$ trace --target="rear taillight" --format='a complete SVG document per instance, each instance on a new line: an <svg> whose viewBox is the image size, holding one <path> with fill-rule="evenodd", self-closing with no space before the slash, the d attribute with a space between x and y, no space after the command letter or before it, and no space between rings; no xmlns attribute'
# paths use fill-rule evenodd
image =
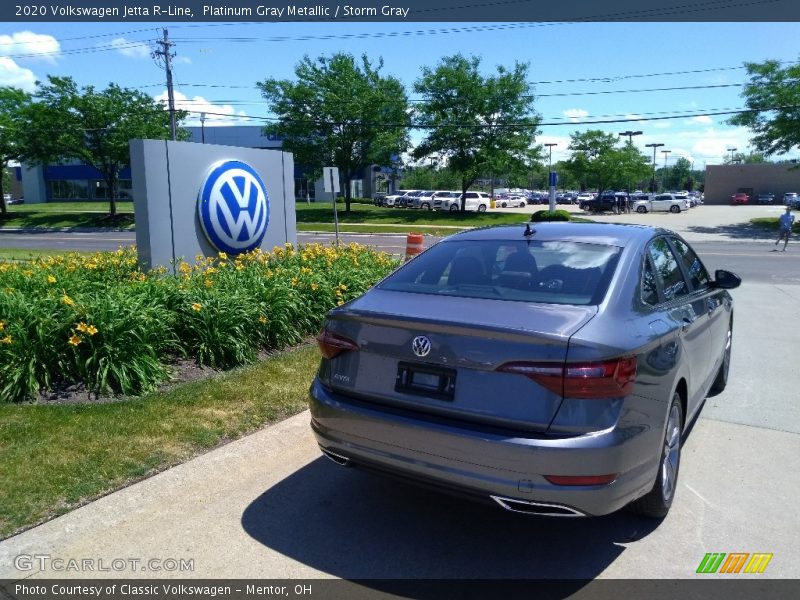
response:
<svg viewBox="0 0 800 600"><path fill-rule="evenodd" d="M325 328L324 327L316 338L322 355L327 359L332 359L343 352L350 351L355 351L359 350L358 345L352 340L346 337L336 334Z"/></svg>
<svg viewBox="0 0 800 600"><path fill-rule="evenodd" d="M636 357L625 357L618 359L598 362L563 364L524 362L512 362L499 366L496 371L524 375L551 391L568 398L595 399L624 396L631 392L635 380L637 364Z"/></svg>

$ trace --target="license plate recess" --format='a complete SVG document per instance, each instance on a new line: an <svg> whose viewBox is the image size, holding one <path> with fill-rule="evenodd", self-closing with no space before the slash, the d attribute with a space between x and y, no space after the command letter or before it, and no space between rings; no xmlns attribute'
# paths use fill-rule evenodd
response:
<svg viewBox="0 0 800 600"><path fill-rule="evenodd" d="M399 362L396 380L395 391L408 394L424 396L447 401L452 401L454 397L456 376L456 370L429 365L404 362Z"/></svg>

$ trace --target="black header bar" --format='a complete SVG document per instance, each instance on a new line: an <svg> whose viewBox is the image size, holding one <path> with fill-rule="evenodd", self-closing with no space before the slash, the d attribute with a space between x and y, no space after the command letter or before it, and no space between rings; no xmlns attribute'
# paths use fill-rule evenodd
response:
<svg viewBox="0 0 800 600"><path fill-rule="evenodd" d="M153 22L158 23L181 22L498 22L692 22L772 22L776 21L791 22L800 21L800 2L793 0L656 0L468 0L369 0L301 2L265 0L121 0L4 0L0 5L0 20L7 22Z"/></svg>

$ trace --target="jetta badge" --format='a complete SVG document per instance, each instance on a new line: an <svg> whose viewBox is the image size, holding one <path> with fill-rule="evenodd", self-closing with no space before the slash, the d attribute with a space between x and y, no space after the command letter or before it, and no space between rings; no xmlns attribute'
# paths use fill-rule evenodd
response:
<svg viewBox="0 0 800 600"><path fill-rule="evenodd" d="M431 349L431 341L425 336L418 336L413 339L412 344L412 349L415 354L419 357L424 357L428 355Z"/></svg>

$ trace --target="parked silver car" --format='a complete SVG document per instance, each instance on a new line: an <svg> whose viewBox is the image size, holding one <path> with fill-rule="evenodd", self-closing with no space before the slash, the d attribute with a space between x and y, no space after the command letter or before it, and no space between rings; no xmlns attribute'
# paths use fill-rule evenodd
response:
<svg viewBox="0 0 800 600"><path fill-rule="evenodd" d="M610 224L543 223L478 229L451 236L412 260L357 299L329 312L318 340L323 358L310 393L312 428L324 454L339 464L366 467L489 500L510 511L555 516L605 515L630 504L645 516L662 517L668 512L675 494L683 432L698 412L708 392L724 390L729 372L733 324L733 302L727 290L739 286L739 277L721 269L712 280L695 252L677 235L664 229Z"/></svg>

